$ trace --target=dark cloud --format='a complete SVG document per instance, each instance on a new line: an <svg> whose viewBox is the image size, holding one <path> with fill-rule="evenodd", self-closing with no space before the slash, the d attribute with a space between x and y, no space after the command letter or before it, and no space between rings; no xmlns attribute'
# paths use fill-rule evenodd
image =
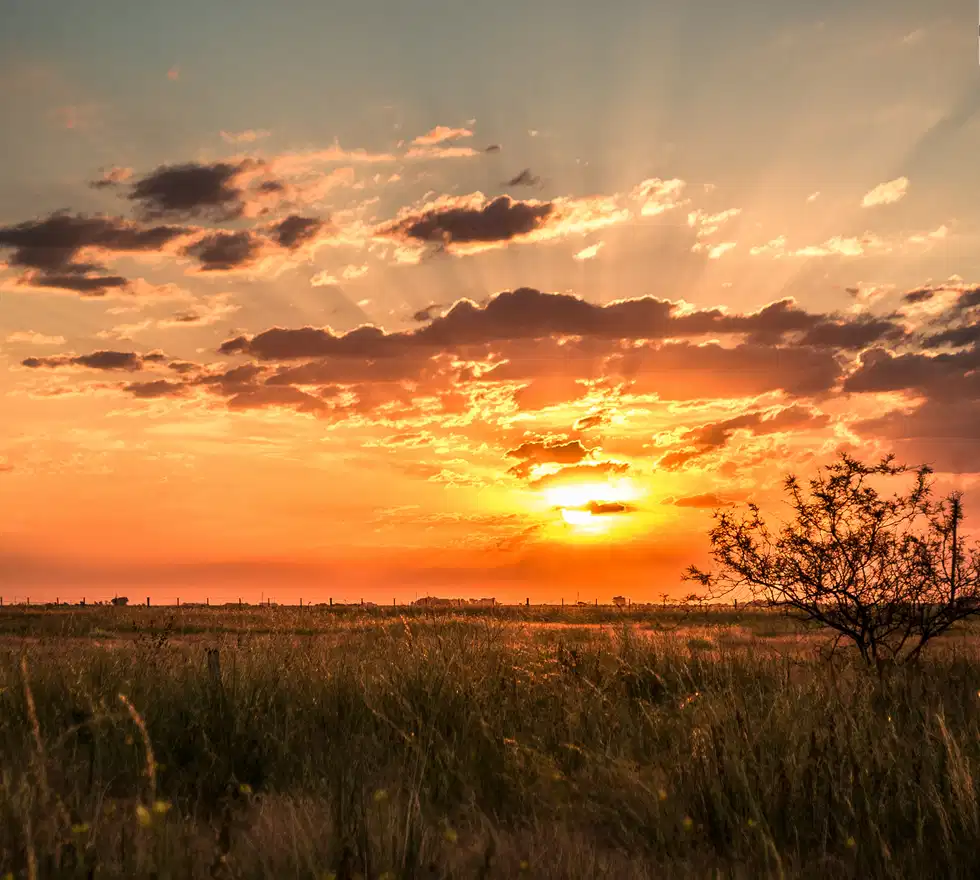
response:
<svg viewBox="0 0 980 880"><path fill-rule="evenodd" d="M657 463L658 468L669 471L677 470L681 468L691 461L702 456L704 452L698 449L687 449L670 452L661 457Z"/></svg>
<svg viewBox="0 0 980 880"><path fill-rule="evenodd" d="M902 295L901 300L908 304L917 304L931 300L935 296L936 290L932 288L922 288L910 291Z"/></svg>
<svg viewBox="0 0 980 880"><path fill-rule="evenodd" d="M593 450L586 447L578 440L564 442L558 441L536 440L525 442L505 454L510 457L520 459L520 463L511 468L509 473L522 478L527 477L533 465L548 463L568 465L577 464L590 457Z"/></svg>
<svg viewBox="0 0 980 880"><path fill-rule="evenodd" d="M324 399L292 387L255 386L238 392L227 401L228 407L233 410L242 410L273 407L287 407L304 413L321 414L329 408Z"/></svg>
<svg viewBox="0 0 980 880"><path fill-rule="evenodd" d="M545 293L530 287L499 293L481 306L467 299L457 301L444 315L435 317L423 328L388 334L374 327L362 327L343 335L311 327L292 329L272 328L249 339L243 336L223 343L222 353L250 353L262 359L281 359L338 356L382 357L400 353L408 346L443 348L516 340L574 336L610 340L648 340L711 334L766 334L776 342L787 332L809 330L827 323L825 316L808 313L786 299L745 315L729 315L715 308L676 315L680 304L647 296L599 305L568 294Z"/></svg>
<svg viewBox="0 0 980 880"><path fill-rule="evenodd" d="M607 461L593 464L579 464L565 467L554 473L545 475L527 484L532 488L541 489L551 486L584 482L598 479L613 474L620 474L629 470L629 464L622 462Z"/></svg>
<svg viewBox="0 0 980 880"><path fill-rule="evenodd" d="M919 352L910 352L896 355L885 349L875 348L862 353L858 368L848 376L843 385L843 392L879 392L912 391L936 397L973 396L980 385L980 349L970 349L954 353L927 354Z"/></svg>
<svg viewBox="0 0 980 880"><path fill-rule="evenodd" d="M793 405L775 413L755 412L748 413L722 421L703 425L686 433L683 439L706 449L715 449L726 445L734 433L740 429L747 430L756 435L762 435L802 428L823 428L829 423L829 417L825 414L815 412L808 407Z"/></svg>
<svg viewBox="0 0 980 880"><path fill-rule="evenodd" d="M27 279L38 286L63 289L90 295L104 294L108 289L123 287L127 281L119 276L104 274L105 268L97 262L84 262L77 259L81 250L91 248L120 253L154 252L163 249L169 242L191 231L183 227L163 225L147 227L119 218L103 216L72 215L66 212L57 212L42 220L27 221L16 225L0 227L0 248L12 250L7 262L12 266L37 271Z"/></svg>
<svg viewBox="0 0 980 880"><path fill-rule="evenodd" d="M607 421L607 414L600 412L583 417L577 420L574 424L575 430L584 431L597 427L603 424Z"/></svg>
<svg viewBox="0 0 980 880"><path fill-rule="evenodd" d="M164 380L155 380L155 381L132 383L125 385L123 390L138 398L149 399L181 396L186 393L186 387L183 383Z"/></svg>
<svg viewBox="0 0 980 880"><path fill-rule="evenodd" d="M413 313L412 318L415 321L421 323L427 322L433 320L435 313L444 306L436 303L433 303Z"/></svg>
<svg viewBox="0 0 980 880"><path fill-rule="evenodd" d="M628 513L637 510L636 506L623 502L616 501L612 502L604 501L592 501L587 504L579 508L574 508L586 511L595 516Z"/></svg>
<svg viewBox="0 0 980 880"><path fill-rule="evenodd" d="M505 183L510 187L523 186L533 187L540 183L540 178L533 174L529 168L526 168Z"/></svg>
<svg viewBox="0 0 980 880"><path fill-rule="evenodd" d="M210 233L186 248L184 253L197 258L201 265L202 271L228 271L245 266L252 262L261 250L261 242L248 231L220 232Z"/></svg>
<svg viewBox="0 0 980 880"><path fill-rule="evenodd" d="M972 399L927 400L908 412L896 410L879 417L860 421L850 427L860 435L885 441L901 460L915 463L930 464L937 472L960 473L976 473L980 452L980 394L976 393Z"/></svg>
<svg viewBox="0 0 980 880"><path fill-rule="evenodd" d="M243 212L242 189L235 183L238 175L255 167L255 162L247 160L237 164L221 162L210 164L191 163L161 166L136 181L127 197L138 204L145 218L171 217L195 217L202 216L221 221L239 217Z"/></svg>
<svg viewBox="0 0 980 880"><path fill-rule="evenodd" d="M272 227L273 236L280 246L290 249L295 248L314 237L324 224L319 218L291 215Z"/></svg>
<svg viewBox="0 0 980 880"><path fill-rule="evenodd" d="M23 360L22 365L31 368L52 368L66 366L78 366L91 369L102 370L118 370L137 371L142 369L144 358L133 352L123 352L108 350L100 350L88 354L75 356L69 355L60 355L45 357L34 357Z"/></svg>
<svg viewBox="0 0 980 880"><path fill-rule="evenodd" d="M815 325L804 333L800 340L800 344L818 347L830 347L845 350L859 350L882 340L897 341L906 334L904 328L889 318L878 318L866 315L862 315L855 318L823 321Z"/></svg>
<svg viewBox="0 0 980 880"><path fill-rule="evenodd" d="M734 502L727 500L715 493L711 492L701 494L677 498L668 499L665 503L680 507L699 508L719 508L725 506L732 506Z"/></svg>
<svg viewBox="0 0 980 880"><path fill-rule="evenodd" d="M498 242L529 234L542 225L553 212L552 203L533 204L513 200L507 196L500 196L480 208L460 207L438 208L405 217L383 227L378 232L383 235L412 239L419 241L449 243Z"/></svg>
<svg viewBox="0 0 980 880"><path fill-rule="evenodd" d="M255 364L245 364L222 372L202 375L192 380L192 384L210 387L214 392L230 397L247 391L256 384L256 380L266 372L266 368Z"/></svg>
<svg viewBox="0 0 980 880"><path fill-rule="evenodd" d="M130 282L122 276L112 275L107 276L93 275L59 275L40 273L30 273L23 279L26 283L38 287L56 290L65 290L78 293L84 296L103 296L111 290L125 288Z"/></svg>

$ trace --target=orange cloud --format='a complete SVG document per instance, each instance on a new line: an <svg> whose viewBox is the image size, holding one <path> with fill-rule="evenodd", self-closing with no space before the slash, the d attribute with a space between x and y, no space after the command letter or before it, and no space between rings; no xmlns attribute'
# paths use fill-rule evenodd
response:
<svg viewBox="0 0 980 880"><path fill-rule="evenodd" d="M430 146L440 144L448 140L453 140L459 138L471 137L474 133L470 130L465 128L455 128L439 125L426 133L415 138L412 142L413 145L420 146Z"/></svg>
<svg viewBox="0 0 980 880"><path fill-rule="evenodd" d="M882 205L892 204L904 198L908 190L909 179L903 176L878 185L868 192L862 199L861 206L865 208Z"/></svg>

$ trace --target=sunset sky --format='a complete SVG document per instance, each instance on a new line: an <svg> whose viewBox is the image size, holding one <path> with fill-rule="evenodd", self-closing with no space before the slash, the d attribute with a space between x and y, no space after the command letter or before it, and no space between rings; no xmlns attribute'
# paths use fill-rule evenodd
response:
<svg viewBox="0 0 980 880"><path fill-rule="evenodd" d="M779 513L779 481L788 469L805 476L840 450L934 465L941 489L965 489L968 519L980 516L980 124L980 79L973 8L950 0L870 2L500 0L492 4L381 0L178 0L157 4L117 0L9 0L0 27L0 587L4 601L151 596L155 599L409 600L421 595L494 596L503 601L652 600L691 592L679 576L690 562L704 563L713 507L752 500Z"/></svg>

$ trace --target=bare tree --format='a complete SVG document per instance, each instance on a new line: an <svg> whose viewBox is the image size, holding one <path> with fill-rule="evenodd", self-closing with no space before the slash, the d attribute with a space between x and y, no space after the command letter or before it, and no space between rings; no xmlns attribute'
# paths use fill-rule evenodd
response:
<svg viewBox="0 0 980 880"><path fill-rule="evenodd" d="M761 517L758 505L750 504L747 515L737 516L730 511L716 511L710 537L712 558L719 571L710 574L691 565L683 579L701 582L712 599L743 589L796 618L826 626L837 633L832 648L851 641L865 662L881 670L887 665L917 660L926 645L957 622L980 613L980 547L966 551L961 529L963 510L959 492L934 501L929 466L914 468L893 464L893 455L870 467L844 453L809 482L806 492L794 475L783 482L795 515L774 532ZM907 475L914 477L909 491L885 499L872 484L878 478Z"/></svg>

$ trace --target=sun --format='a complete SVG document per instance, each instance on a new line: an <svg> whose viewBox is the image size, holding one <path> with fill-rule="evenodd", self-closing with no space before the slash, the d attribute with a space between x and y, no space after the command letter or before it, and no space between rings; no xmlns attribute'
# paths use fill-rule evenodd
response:
<svg viewBox="0 0 980 880"><path fill-rule="evenodd" d="M562 522L572 534L581 537L590 537L607 534L629 521L631 517L626 506L641 494L631 480L625 479L564 483L547 487L542 492L542 498L550 510L558 510ZM622 513L607 509L622 505Z"/></svg>

